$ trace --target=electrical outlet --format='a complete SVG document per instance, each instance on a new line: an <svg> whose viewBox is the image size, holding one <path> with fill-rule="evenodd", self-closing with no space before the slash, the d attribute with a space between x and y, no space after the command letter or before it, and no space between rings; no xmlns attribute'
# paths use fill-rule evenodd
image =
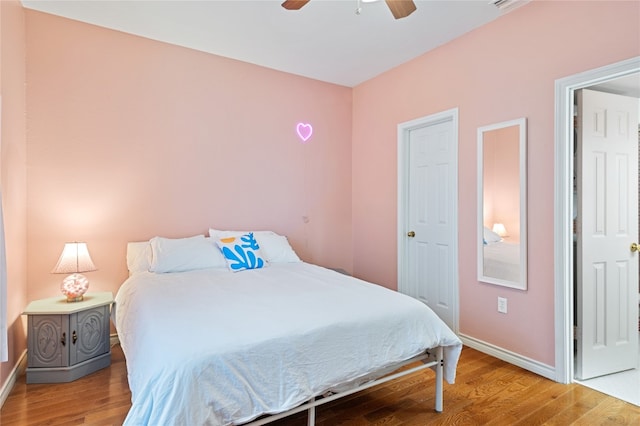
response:
<svg viewBox="0 0 640 426"><path fill-rule="evenodd" d="M506 314L507 312L507 299L502 297L498 297L498 312Z"/></svg>

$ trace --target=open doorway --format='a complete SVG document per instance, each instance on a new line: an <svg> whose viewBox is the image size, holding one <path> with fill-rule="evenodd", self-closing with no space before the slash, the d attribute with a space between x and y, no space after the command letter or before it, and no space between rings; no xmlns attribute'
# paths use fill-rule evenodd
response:
<svg viewBox="0 0 640 426"><path fill-rule="evenodd" d="M555 87L555 160L554 247L555 269L554 273L555 291L555 373L557 382L566 383L574 382L574 352L573 335L574 315L573 224L573 174L574 170L573 155L573 107L574 91L610 81L618 78L640 73L640 57L634 57L623 61L556 80Z"/></svg>
<svg viewBox="0 0 640 426"><path fill-rule="evenodd" d="M573 257L574 283L573 287L574 353L574 381L626 401L640 406L640 355L638 321L639 284L638 273L638 255L629 247L638 242L638 143L640 115L640 73L632 74L574 90L573 151L574 186L573 191L574 244Z"/></svg>

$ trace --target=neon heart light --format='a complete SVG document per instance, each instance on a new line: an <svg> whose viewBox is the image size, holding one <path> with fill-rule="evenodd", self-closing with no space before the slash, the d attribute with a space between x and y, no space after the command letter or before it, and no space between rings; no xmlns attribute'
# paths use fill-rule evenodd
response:
<svg viewBox="0 0 640 426"><path fill-rule="evenodd" d="M301 122L297 124L296 130L298 135L302 141L303 142L307 142L310 138L312 136L313 130L312 126L309 124Z"/></svg>

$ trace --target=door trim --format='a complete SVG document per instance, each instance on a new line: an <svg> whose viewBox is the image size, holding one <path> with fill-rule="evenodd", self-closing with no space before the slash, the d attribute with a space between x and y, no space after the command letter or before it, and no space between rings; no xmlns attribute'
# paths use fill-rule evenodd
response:
<svg viewBox="0 0 640 426"><path fill-rule="evenodd" d="M409 194L408 186L409 178L409 153L408 144L410 131L419 128L438 124L449 121L452 123L454 150L456 160L455 165L454 181L451 186L455 192L453 199L454 205L452 222L456 224L453 231L453 242L452 246L454 259L453 278L453 332L458 334L459 328L459 306L458 239L458 125L458 107L399 124L397 128L398 134L397 139L398 149L397 153L398 163L398 186L397 237L398 257L397 261L398 267L398 291L400 291L409 274L408 254L408 242L405 236L408 230L409 216L408 208Z"/></svg>
<svg viewBox="0 0 640 426"><path fill-rule="evenodd" d="M573 207L569 201L572 196L573 163L572 159L573 123L573 96L575 90L584 88L616 78L640 72L640 56L559 79L555 83L555 153L554 168L555 172L554 183L554 243L555 343L555 381L562 383L570 383L574 382L573 335L573 271L572 267L573 247L573 229L572 225Z"/></svg>

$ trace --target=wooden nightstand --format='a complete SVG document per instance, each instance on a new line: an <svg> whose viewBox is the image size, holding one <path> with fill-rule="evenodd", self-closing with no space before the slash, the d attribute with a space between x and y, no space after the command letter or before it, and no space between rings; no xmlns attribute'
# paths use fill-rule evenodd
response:
<svg viewBox="0 0 640 426"><path fill-rule="evenodd" d="M26 383L52 383L72 381L110 365L111 355L109 334L110 326L110 307L113 302L112 292L85 293L83 301L68 303L63 296L33 301L26 308L23 313L28 316L28 351L26 375Z"/></svg>

